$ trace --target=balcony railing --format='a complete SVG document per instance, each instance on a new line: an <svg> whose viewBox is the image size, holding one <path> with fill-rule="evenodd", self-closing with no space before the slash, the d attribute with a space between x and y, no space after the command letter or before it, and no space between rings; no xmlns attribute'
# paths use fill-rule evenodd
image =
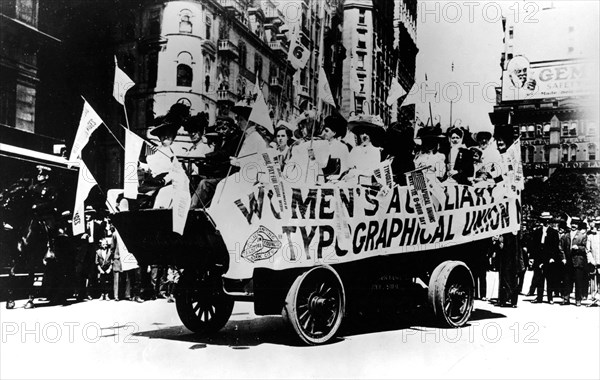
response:
<svg viewBox="0 0 600 380"><path fill-rule="evenodd" d="M220 53L228 54L236 58L238 58L239 55L239 51L237 46L233 44L230 40L222 39L221 38L218 42L218 49L219 53Z"/></svg>
<svg viewBox="0 0 600 380"><path fill-rule="evenodd" d="M286 45L280 41L271 41L273 42L269 42L269 46L273 51L287 54L288 53L288 49Z"/></svg>
<svg viewBox="0 0 600 380"><path fill-rule="evenodd" d="M278 77L271 77L270 80L269 85L270 83L270 87L277 88L281 89L283 87L282 80Z"/></svg>
<svg viewBox="0 0 600 380"><path fill-rule="evenodd" d="M233 104L235 104L237 100L237 95L228 90L218 90L217 93L217 102L225 102Z"/></svg>

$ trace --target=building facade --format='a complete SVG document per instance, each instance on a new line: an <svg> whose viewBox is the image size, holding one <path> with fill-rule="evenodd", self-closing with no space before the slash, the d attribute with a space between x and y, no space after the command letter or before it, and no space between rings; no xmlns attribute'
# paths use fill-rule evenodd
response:
<svg viewBox="0 0 600 380"><path fill-rule="evenodd" d="M511 129L515 137L520 137L523 167L526 180L541 179L542 183L551 177L558 181L564 181L564 188L570 188L571 194L579 190L574 187L578 177L581 186L600 189L600 132L598 126L598 61L594 54L594 49L590 49L585 15L572 15L561 9L550 8L542 10L537 16L540 22L535 25L537 30L549 30L546 41L532 38L531 31L532 25L517 23L510 16L503 20L505 48L501 55L502 85L496 88L496 104L490 118L496 129ZM539 181L533 181L531 186L542 189ZM564 200L571 195L558 196Z"/></svg>
<svg viewBox="0 0 600 380"><path fill-rule="evenodd" d="M346 118L352 113L366 113L379 115L387 126L398 118L398 102L389 107L386 102L392 79L395 75L407 93L414 82L414 76L417 50L416 45L416 1L348 0L344 2L344 24L343 42L347 51L344 63L344 75L342 113ZM358 86L352 84L353 79L358 81Z"/></svg>
<svg viewBox="0 0 600 380"><path fill-rule="evenodd" d="M165 114L172 104L179 102L189 105L192 113L208 112L212 124L218 115L230 115L231 107L237 102L252 95L257 79L274 117L288 118L291 111L292 87L291 77L294 71L287 63L288 42L284 33L279 31L284 18L272 2L260 2L259 6L253 6L254 2L246 0L196 1L149 1L142 7L131 8L124 16L116 31L118 43L118 57L123 69L137 85L128 92L128 108L137 130L144 131L156 116Z"/></svg>

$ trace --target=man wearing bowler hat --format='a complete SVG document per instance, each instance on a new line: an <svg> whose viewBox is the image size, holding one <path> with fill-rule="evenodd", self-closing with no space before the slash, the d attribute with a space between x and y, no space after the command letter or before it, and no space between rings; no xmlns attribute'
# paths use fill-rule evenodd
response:
<svg viewBox="0 0 600 380"><path fill-rule="evenodd" d="M560 258L559 245L559 236L557 231L549 225L553 219L552 215L548 212L542 212L540 216L541 227L533 231L530 241L529 251L533 258L534 278L537 271L537 281L534 285L537 292L537 298L531 303L541 303L543 300L544 282L546 282L548 302L553 305L553 299L554 293L558 294L558 289L556 285L555 272L555 266Z"/></svg>

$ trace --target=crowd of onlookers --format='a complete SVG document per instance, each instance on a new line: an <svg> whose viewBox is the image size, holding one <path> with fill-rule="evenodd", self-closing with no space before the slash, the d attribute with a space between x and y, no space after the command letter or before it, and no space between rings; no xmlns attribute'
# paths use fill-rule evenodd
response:
<svg viewBox="0 0 600 380"><path fill-rule="evenodd" d="M532 297L531 303L543 303L545 294L548 303L554 304L557 299L563 305L573 304L579 307L584 301L589 301L588 305L597 304L600 300L600 217L592 218L571 217L567 219L555 217L548 212L542 212L535 222L515 235L507 234L493 238L487 247L488 254L484 269L498 272L498 296L494 300L498 306L509 306L516 307L519 294ZM476 298L487 300L487 290L484 276L480 277L476 287ZM531 271L533 276L525 276L526 271ZM525 284L525 279L530 277L532 282Z"/></svg>

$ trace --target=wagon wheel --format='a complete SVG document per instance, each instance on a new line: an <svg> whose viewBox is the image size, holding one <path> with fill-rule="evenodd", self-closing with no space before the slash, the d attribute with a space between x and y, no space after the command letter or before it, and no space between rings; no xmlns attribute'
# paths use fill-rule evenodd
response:
<svg viewBox="0 0 600 380"><path fill-rule="evenodd" d="M194 332L201 335L207 335L219 331L227 322L232 312L234 304L234 300L225 294L223 289L221 276L212 274L207 271L199 271L187 269L183 272L176 289L176 308L179 316L185 327Z"/></svg>
<svg viewBox="0 0 600 380"><path fill-rule="evenodd" d="M341 323L345 308L345 294L341 280L337 273L331 267L321 266L312 269L304 273L295 280L287 295L283 313L292 326L297 335L307 344L318 344L325 343L335 335Z"/></svg>
<svg viewBox="0 0 600 380"><path fill-rule="evenodd" d="M469 319L473 309L474 291L474 281L471 273L468 267L463 263L459 261L445 261L436 267L432 274L429 282L428 297L437 318L446 325L452 327L459 327L465 324Z"/></svg>

